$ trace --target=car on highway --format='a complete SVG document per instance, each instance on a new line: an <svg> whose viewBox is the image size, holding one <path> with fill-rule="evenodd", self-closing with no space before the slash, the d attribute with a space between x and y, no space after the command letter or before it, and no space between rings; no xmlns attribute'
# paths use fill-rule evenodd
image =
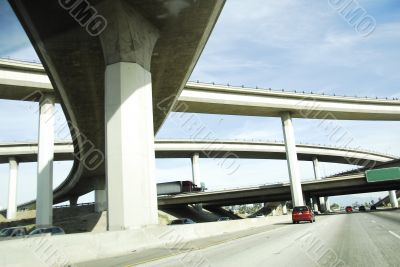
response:
<svg viewBox="0 0 400 267"><path fill-rule="evenodd" d="M221 217L216 221L228 221L231 219L228 217Z"/></svg>
<svg viewBox="0 0 400 267"><path fill-rule="evenodd" d="M176 219L172 221L171 221L170 225L175 225L190 224L194 224L196 223L192 220L188 218L179 218L181 219Z"/></svg>
<svg viewBox="0 0 400 267"><path fill-rule="evenodd" d="M351 206L347 206L345 209L346 212L349 213L353 212L353 208Z"/></svg>
<svg viewBox="0 0 400 267"><path fill-rule="evenodd" d="M358 210L361 212L365 212L366 211L366 207L364 206L359 206Z"/></svg>
<svg viewBox="0 0 400 267"><path fill-rule="evenodd" d="M370 208L371 211L376 210L378 208L374 205L373 204Z"/></svg>
<svg viewBox="0 0 400 267"><path fill-rule="evenodd" d="M60 227L54 226L50 226L48 227L38 227L33 229L29 234L29 236L42 235L46 234L55 235L61 235L65 234L64 230Z"/></svg>
<svg viewBox="0 0 400 267"><path fill-rule="evenodd" d="M307 206L297 206L293 208L292 217L293 224L298 223L302 221L307 221L311 223L315 222L315 216L313 211Z"/></svg>
<svg viewBox="0 0 400 267"><path fill-rule="evenodd" d="M0 239L7 239L15 237L21 237L26 235L27 233L26 228L24 227L8 227L10 228L5 228L1 230L0 231Z"/></svg>

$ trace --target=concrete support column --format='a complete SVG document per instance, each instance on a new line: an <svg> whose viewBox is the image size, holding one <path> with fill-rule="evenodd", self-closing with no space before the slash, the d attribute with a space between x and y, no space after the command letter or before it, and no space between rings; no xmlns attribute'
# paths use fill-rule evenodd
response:
<svg viewBox="0 0 400 267"><path fill-rule="evenodd" d="M107 18L107 26L100 36L101 45L106 66L105 80L106 172L108 230L118 230L134 228L158 223L158 213L155 174L155 166L152 83L151 71L151 62L153 55L153 50L160 35L158 28L145 18L142 13L123 1L105 0L97 5L100 14Z"/></svg>
<svg viewBox="0 0 400 267"><path fill-rule="evenodd" d="M16 218L17 208L17 184L18 168L18 164L17 160L13 157L9 157L9 184L8 199L8 203L7 214L6 216L8 220L14 219Z"/></svg>
<svg viewBox="0 0 400 267"><path fill-rule="evenodd" d="M315 211L319 211L318 202L317 201L317 197L313 196L312 199L314 210Z"/></svg>
<svg viewBox="0 0 400 267"><path fill-rule="evenodd" d="M327 206L325 202L325 198L324 197L320 197L319 199L320 207L321 212L323 212L327 211Z"/></svg>
<svg viewBox="0 0 400 267"><path fill-rule="evenodd" d="M315 180L321 180L321 178L319 164L318 158L315 157L312 159L314 172L315 178Z"/></svg>
<svg viewBox="0 0 400 267"><path fill-rule="evenodd" d="M304 204L301 183L300 173L297 156L296 149L294 131L291 116L289 112L284 112L281 117L283 129L286 151L286 155L290 180L291 192L293 206L303 206Z"/></svg>
<svg viewBox="0 0 400 267"><path fill-rule="evenodd" d="M282 207L282 211L283 215L286 215L287 213L287 206L285 202Z"/></svg>
<svg viewBox="0 0 400 267"><path fill-rule="evenodd" d="M325 197L325 205L326 211L330 212L331 211L330 206L330 202L328 197Z"/></svg>
<svg viewBox="0 0 400 267"><path fill-rule="evenodd" d="M195 185L199 187L200 187L200 180L199 160L199 153L194 153L191 159L192 165L192 180Z"/></svg>
<svg viewBox="0 0 400 267"><path fill-rule="evenodd" d="M318 206L319 211L322 212L323 212L323 211L320 200L321 200L321 197L316 197L316 202Z"/></svg>
<svg viewBox="0 0 400 267"><path fill-rule="evenodd" d="M274 209L272 209L271 212L271 216L276 216L277 214L276 208Z"/></svg>
<svg viewBox="0 0 400 267"><path fill-rule="evenodd" d="M200 187L200 176L199 157L199 153L194 153L191 159L192 167L192 181L196 186ZM194 207L195 207L197 211L202 212L203 208L203 206L200 202L200 204L195 204Z"/></svg>
<svg viewBox="0 0 400 267"><path fill-rule="evenodd" d="M38 145L37 180L37 189L36 212L36 225L41 226L47 226L52 224L53 185L53 169L54 147L54 96L50 95L44 95L39 104L39 124Z"/></svg>
<svg viewBox="0 0 400 267"><path fill-rule="evenodd" d="M121 62L106 66L105 83L105 108L106 140L106 166L108 201L108 230L119 230L133 228L158 223L158 214L156 184L154 172L155 166L153 115L151 73L138 64Z"/></svg>
<svg viewBox="0 0 400 267"><path fill-rule="evenodd" d="M72 198L71 196L69 200L70 206L70 207L77 206L78 200L79 197L77 196L72 196Z"/></svg>
<svg viewBox="0 0 400 267"><path fill-rule="evenodd" d="M101 212L106 210L107 204L107 197L106 190L95 190L95 211L97 212Z"/></svg>
<svg viewBox="0 0 400 267"><path fill-rule="evenodd" d="M304 200L305 204L309 207L312 208L312 204L311 206L312 202L312 199L308 196L306 196Z"/></svg>
<svg viewBox="0 0 400 267"><path fill-rule="evenodd" d="M318 158L314 157L312 161L313 162L313 166L315 178L315 180L319 180L323 179L321 177L319 163ZM325 198L323 197L319 197L319 202L321 209L321 211L325 211L327 210L325 206Z"/></svg>
<svg viewBox="0 0 400 267"><path fill-rule="evenodd" d="M399 207L396 193L396 190L391 190L390 192L389 190L389 195L390 201L392 208L397 208Z"/></svg>

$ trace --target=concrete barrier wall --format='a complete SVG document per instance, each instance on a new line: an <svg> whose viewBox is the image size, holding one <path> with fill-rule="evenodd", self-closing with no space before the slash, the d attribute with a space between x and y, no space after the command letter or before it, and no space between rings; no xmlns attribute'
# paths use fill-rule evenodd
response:
<svg viewBox="0 0 400 267"><path fill-rule="evenodd" d="M29 266L67 266L65 265L76 263L128 254L142 250L157 247L176 247L185 242L193 240L221 235L263 226L277 222L288 221L288 216L275 217L259 218L207 223L203 223L188 225L162 226L154 226L138 229L119 231L96 233L87 233L56 236L48 236L25 238L16 240L0 242L0 266L19 266L19 264Z"/></svg>

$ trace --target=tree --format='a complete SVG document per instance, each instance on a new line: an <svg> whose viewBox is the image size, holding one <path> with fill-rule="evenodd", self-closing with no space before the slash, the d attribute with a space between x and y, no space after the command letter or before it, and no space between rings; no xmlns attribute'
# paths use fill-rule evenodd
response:
<svg viewBox="0 0 400 267"><path fill-rule="evenodd" d="M329 207L332 209L339 209L340 208L339 204L335 203L334 203Z"/></svg>
<svg viewBox="0 0 400 267"><path fill-rule="evenodd" d="M245 214L246 213L246 209L247 210L245 205L240 205L239 208L239 213L241 214Z"/></svg>
<svg viewBox="0 0 400 267"><path fill-rule="evenodd" d="M258 203L254 203L256 204L253 204L254 212L255 212L261 209L262 208L262 204Z"/></svg>

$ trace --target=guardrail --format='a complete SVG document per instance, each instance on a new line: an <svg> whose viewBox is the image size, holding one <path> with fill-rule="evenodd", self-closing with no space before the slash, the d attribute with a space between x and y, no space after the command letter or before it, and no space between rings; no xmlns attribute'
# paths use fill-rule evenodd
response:
<svg viewBox="0 0 400 267"><path fill-rule="evenodd" d="M54 206L52 207L56 209L63 208L72 208L86 206L91 206L95 205L95 202L89 202L85 203L81 203L73 206L69 205L60 205Z"/></svg>

